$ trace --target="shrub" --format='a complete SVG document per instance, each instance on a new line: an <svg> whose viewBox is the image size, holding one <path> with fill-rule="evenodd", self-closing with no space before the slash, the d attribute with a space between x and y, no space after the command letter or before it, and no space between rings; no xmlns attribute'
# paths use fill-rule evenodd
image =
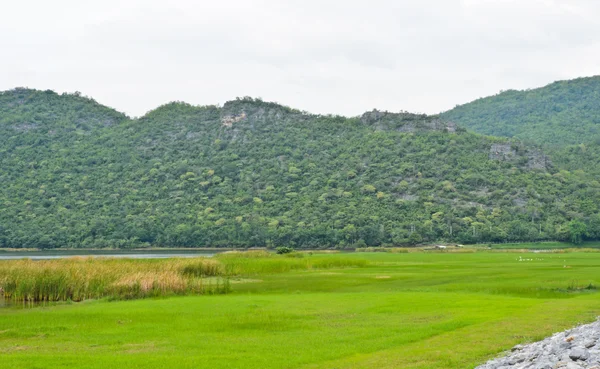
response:
<svg viewBox="0 0 600 369"><path fill-rule="evenodd" d="M292 247L284 246L280 247L277 247L276 249L276 253L279 254L288 254L293 252L294 250Z"/></svg>

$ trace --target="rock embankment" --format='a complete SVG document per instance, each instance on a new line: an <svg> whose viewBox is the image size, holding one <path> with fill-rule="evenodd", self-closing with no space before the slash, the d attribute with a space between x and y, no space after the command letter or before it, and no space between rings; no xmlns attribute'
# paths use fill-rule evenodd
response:
<svg viewBox="0 0 600 369"><path fill-rule="evenodd" d="M600 320L590 324L580 326L563 332L557 333L550 337L538 342L526 345L518 345L513 348L511 353L501 358L494 359L476 368L477 369L581 369L600 369Z"/></svg>

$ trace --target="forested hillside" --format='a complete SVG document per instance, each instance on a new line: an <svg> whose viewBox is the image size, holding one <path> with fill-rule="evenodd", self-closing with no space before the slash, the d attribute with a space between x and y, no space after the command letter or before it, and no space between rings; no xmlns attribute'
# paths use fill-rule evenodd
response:
<svg viewBox="0 0 600 369"><path fill-rule="evenodd" d="M512 137L545 145L561 146L600 141L600 76L555 82L542 88L522 91L509 90L459 106L442 114L443 118L451 120L462 126L479 133L497 136Z"/></svg>
<svg viewBox="0 0 600 369"><path fill-rule="evenodd" d="M0 93L0 247L113 247L164 246L199 247L251 246L342 247L369 245L407 245L434 241L479 242L556 239L576 241L600 237L600 184L582 171L561 171L540 149L515 141L472 134L439 117L374 111L355 118L313 115L275 104L249 98L237 99L220 106L194 106L178 102L164 105L138 119L130 119L85 97L22 89Z"/></svg>

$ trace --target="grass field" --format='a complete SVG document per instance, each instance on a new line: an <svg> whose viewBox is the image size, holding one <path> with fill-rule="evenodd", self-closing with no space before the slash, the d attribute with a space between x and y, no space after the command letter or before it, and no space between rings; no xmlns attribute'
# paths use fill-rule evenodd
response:
<svg viewBox="0 0 600 369"><path fill-rule="evenodd" d="M524 249L547 250L570 249L600 249L600 242L594 241L586 241L579 245L572 244L563 242L544 242L522 243L510 243L490 244L491 249Z"/></svg>
<svg viewBox="0 0 600 369"><path fill-rule="evenodd" d="M594 288L600 284L600 253L475 253L360 253L340 255L315 255L302 258L244 258L225 256L222 261L234 276L230 278L231 293L223 295L181 296L122 301L92 300L55 306L29 309L0 309L0 368L471 368L516 344L540 339L556 331L595 319L600 313L600 297Z"/></svg>

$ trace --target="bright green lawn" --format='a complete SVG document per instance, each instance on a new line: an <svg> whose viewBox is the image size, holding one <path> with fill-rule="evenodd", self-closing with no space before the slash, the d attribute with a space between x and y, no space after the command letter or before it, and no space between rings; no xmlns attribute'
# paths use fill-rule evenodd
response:
<svg viewBox="0 0 600 369"><path fill-rule="evenodd" d="M447 253L381 254L347 254L343 256L370 260L371 265L363 268L298 271L279 274L248 276L254 281L234 284L231 295L178 297L164 299L112 302L102 301L24 310L0 309L0 368L11 368L471 368L517 343L535 340L600 315L600 296L593 290L576 290L589 284L600 285L600 253L535 254L491 253L456 254ZM518 262L519 256L531 260Z"/></svg>

